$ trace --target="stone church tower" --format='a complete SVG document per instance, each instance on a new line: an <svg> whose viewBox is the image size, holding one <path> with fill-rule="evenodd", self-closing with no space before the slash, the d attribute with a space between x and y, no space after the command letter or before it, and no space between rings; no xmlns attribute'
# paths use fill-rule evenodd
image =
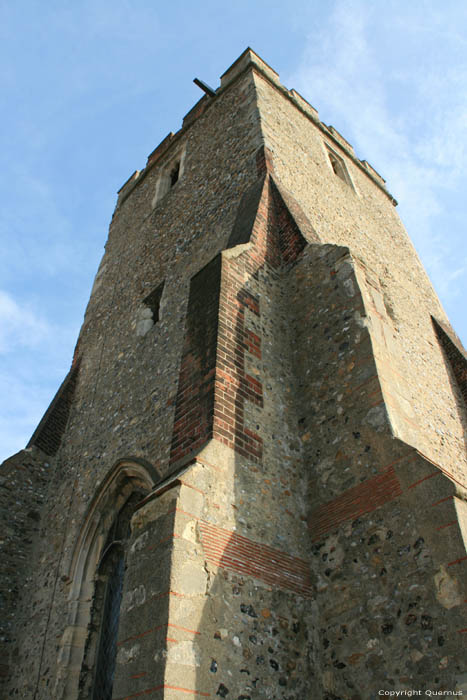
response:
<svg viewBox="0 0 467 700"><path fill-rule="evenodd" d="M334 128L323 124L311 104L280 83L277 73L248 48L185 117L180 131L169 134L121 189L69 374L25 450L6 461L0 470L1 565L1 698L76 700L226 698L230 700L364 700L399 690L466 691L467 574L466 354L452 329L400 221L383 179Z"/></svg>

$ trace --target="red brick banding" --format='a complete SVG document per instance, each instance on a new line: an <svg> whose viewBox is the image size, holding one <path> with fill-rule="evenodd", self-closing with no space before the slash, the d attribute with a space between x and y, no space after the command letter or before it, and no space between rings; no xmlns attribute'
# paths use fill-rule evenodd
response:
<svg viewBox="0 0 467 700"><path fill-rule="evenodd" d="M318 507L312 514L309 520L309 526L313 541L317 540L327 533L335 529L344 522L355 519L365 514L373 511L398 497L403 493L398 478L392 466L373 478L367 480L343 493L335 499Z"/></svg>
<svg viewBox="0 0 467 700"><path fill-rule="evenodd" d="M206 558L210 563L225 569L261 580L265 583L283 589L290 590L305 597L312 597L312 590L308 564L304 561L269 546L254 541L230 531L218 527L206 522L200 522L200 527L203 545Z"/></svg>

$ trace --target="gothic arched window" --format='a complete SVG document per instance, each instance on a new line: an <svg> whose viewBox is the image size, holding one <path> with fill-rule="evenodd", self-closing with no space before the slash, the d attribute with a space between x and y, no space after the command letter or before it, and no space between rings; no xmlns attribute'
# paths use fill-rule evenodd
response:
<svg viewBox="0 0 467 700"><path fill-rule="evenodd" d="M70 586L67 624L59 647L58 672L55 691L57 696L80 700L110 700L116 663L117 637L125 569L125 553L130 531L130 522L137 506L152 489L159 477L150 465L125 460L115 466L104 480L92 502L82 527L70 562L68 579Z"/></svg>
<svg viewBox="0 0 467 700"><path fill-rule="evenodd" d="M93 700L111 700L116 658L118 627L123 586L124 564L124 550L120 547L114 552L115 556L109 557L111 561L109 562L101 624L100 637L93 684Z"/></svg>
<svg viewBox="0 0 467 700"><path fill-rule="evenodd" d="M95 585L88 635L80 677L80 699L111 700L116 661L118 630L125 569L125 546L130 533L130 520L137 505L146 494L135 491L130 497L113 520L96 570Z"/></svg>

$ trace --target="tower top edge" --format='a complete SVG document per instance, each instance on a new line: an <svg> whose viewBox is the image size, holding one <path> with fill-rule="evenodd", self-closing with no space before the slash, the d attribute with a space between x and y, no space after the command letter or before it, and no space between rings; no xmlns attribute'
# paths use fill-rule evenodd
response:
<svg viewBox="0 0 467 700"><path fill-rule="evenodd" d="M388 196L395 207L397 202L387 189L385 180L368 161L359 159L355 153L353 146L332 126L327 125L319 119L318 110L293 88L289 89L281 83L279 74L258 54L251 47L247 47L224 72L220 77L220 86L210 95L203 95L184 117L181 128L175 133L170 133L156 147L148 157L146 165L141 171L135 171L122 186L118 192L119 198L118 205L127 197L130 192L145 176L157 161L177 142L182 135L229 86L248 70L252 70L260 74L290 101L317 126L331 143L344 151L365 174Z"/></svg>
<svg viewBox="0 0 467 700"><path fill-rule="evenodd" d="M221 83L221 88L230 82L237 75L245 69L248 64L254 64L261 68L265 73L270 75L275 81L279 82L279 74L251 48L248 46L220 77Z"/></svg>

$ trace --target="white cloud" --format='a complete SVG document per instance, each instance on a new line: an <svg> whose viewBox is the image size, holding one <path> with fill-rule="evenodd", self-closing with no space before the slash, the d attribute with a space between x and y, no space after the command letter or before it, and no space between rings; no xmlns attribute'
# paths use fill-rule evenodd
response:
<svg viewBox="0 0 467 700"><path fill-rule="evenodd" d="M38 316L30 309L17 303L7 292L0 290L0 354L7 354L15 351L18 346L25 347L34 347L41 343L49 333L50 329L46 321Z"/></svg>

